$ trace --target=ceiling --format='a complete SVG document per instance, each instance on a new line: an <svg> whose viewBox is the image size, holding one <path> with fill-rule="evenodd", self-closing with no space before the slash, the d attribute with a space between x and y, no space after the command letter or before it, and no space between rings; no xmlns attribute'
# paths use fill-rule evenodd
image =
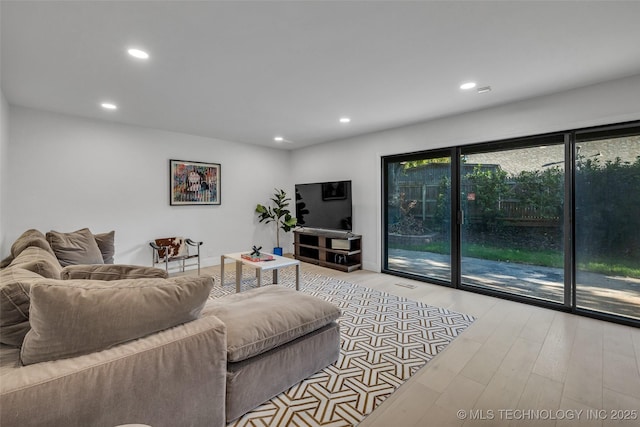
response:
<svg viewBox="0 0 640 427"><path fill-rule="evenodd" d="M632 75L640 74L640 1L562 1L438 1L198 1L0 1L1 33L1 89L10 104L239 142L291 149L452 115ZM151 56L146 62L132 58L125 52L130 46L145 49ZM461 91L458 86L468 80L493 89L489 92ZM104 111L99 104L106 99L119 105L116 111ZM338 123L343 115L353 119L349 124ZM286 141L275 143L274 136L282 136Z"/></svg>

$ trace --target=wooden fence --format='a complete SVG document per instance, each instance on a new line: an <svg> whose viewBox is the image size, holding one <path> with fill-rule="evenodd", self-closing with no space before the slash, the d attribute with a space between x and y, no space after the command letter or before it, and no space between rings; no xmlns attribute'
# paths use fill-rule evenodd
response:
<svg viewBox="0 0 640 427"><path fill-rule="evenodd" d="M535 206L523 203L516 199L505 199L498 202L497 210L501 220L506 225L529 227L552 227L561 225L562 219L558 213L550 213ZM411 210L410 214L423 221L435 220L439 191L439 184L427 184L407 181L398 184L398 194L404 194L405 203L416 200L416 206ZM470 184L462 193L468 195L464 208L467 222L477 223L482 221L481 213L470 194L474 194L472 186Z"/></svg>

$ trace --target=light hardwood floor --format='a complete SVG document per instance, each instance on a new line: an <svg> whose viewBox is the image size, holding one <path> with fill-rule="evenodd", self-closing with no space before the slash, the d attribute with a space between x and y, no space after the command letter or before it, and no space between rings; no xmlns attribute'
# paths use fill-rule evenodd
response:
<svg viewBox="0 0 640 427"><path fill-rule="evenodd" d="M361 423L360 427L461 426L617 426L640 427L640 329L592 319L505 300L364 270L347 273L303 263L302 271L330 276L421 302L474 316L477 320L446 348L404 384ZM635 420L612 420L617 416L633 418L636 413ZM220 270L219 266L203 269L204 274L210 269ZM462 410L466 419L458 414Z"/></svg>

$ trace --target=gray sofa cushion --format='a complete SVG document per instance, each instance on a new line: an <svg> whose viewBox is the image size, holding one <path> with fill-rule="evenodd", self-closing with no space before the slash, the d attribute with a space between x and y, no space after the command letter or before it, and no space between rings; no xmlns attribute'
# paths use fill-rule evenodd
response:
<svg viewBox="0 0 640 427"><path fill-rule="evenodd" d="M168 274L164 269L142 266L118 264L106 264L104 265L71 265L63 268L61 274L62 280L76 279L99 280L109 281L127 279L150 278L167 278Z"/></svg>
<svg viewBox="0 0 640 427"><path fill-rule="evenodd" d="M228 361L235 362L245 360L303 336L324 326L335 320L341 315L341 311L334 305L318 298L298 292L292 289L275 285L271 285L228 296L220 299L208 301L202 315L214 315L223 321L227 327Z"/></svg>
<svg viewBox="0 0 640 427"><path fill-rule="evenodd" d="M93 235L87 227L70 233L64 233L53 231L47 232L46 237L55 255L62 266L82 264L104 264L103 256Z"/></svg>
<svg viewBox="0 0 640 427"><path fill-rule="evenodd" d="M340 348L340 336L338 324L332 322L324 327L248 360L228 364L227 373L226 411L228 423L267 401L295 384L317 372L338 359Z"/></svg>
<svg viewBox="0 0 640 427"><path fill-rule="evenodd" d="M213 285L213 278L201 276L196 278L190 277L181 277L169 279L138 279L111 281L68 280L64 281L42 280L31 285L30 330L25 337L21 351L21 360L24 365L46 361L72 357L97 351L196 319L204 305Z"/></svg>
<svg viewBox="0 0 640 427"><path fill-rule="evenodd" d="M0 271L0 343L16 347L21 346L25 336L30 329L29 318L29 310L30 306L29 291L32 283L43 278L41 276L33 272L17 267L12 267Z"/></svg>
<svg viewBox="0 0 640 427"><path fill-rule="evenodd" d="M0 345L0 425L7 427L109 427L130 423L141 423L156 427L225 427L224 416L226 360L226 336L224 324L215 316L186 323L109 349L72 358L21 366L17 349Z"/></svg>

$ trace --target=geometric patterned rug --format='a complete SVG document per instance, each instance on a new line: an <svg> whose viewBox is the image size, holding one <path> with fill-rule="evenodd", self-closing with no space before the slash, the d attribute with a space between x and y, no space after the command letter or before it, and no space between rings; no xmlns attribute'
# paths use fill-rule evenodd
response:
<svg viewBox="0 0 640 427"><path fill-rule="evenodd" d="M275 427L296 426L356 426L410 377L450 343L474 321L473 317L402 298L330 277L301 272L300 290L328 301L339 307L343 314L339 319L341 339L341 349L338 361L260 406L227 426L271 426ZM235 292L235 273L227 276L223 288L218 275L210 298L217 298ZM292 269L282 269L277 286L294 287L295 279ZM242 282L243 290L255 287L254 277L244 274ZM264 285L270 284L270 274L264 274Z"/></svg>

